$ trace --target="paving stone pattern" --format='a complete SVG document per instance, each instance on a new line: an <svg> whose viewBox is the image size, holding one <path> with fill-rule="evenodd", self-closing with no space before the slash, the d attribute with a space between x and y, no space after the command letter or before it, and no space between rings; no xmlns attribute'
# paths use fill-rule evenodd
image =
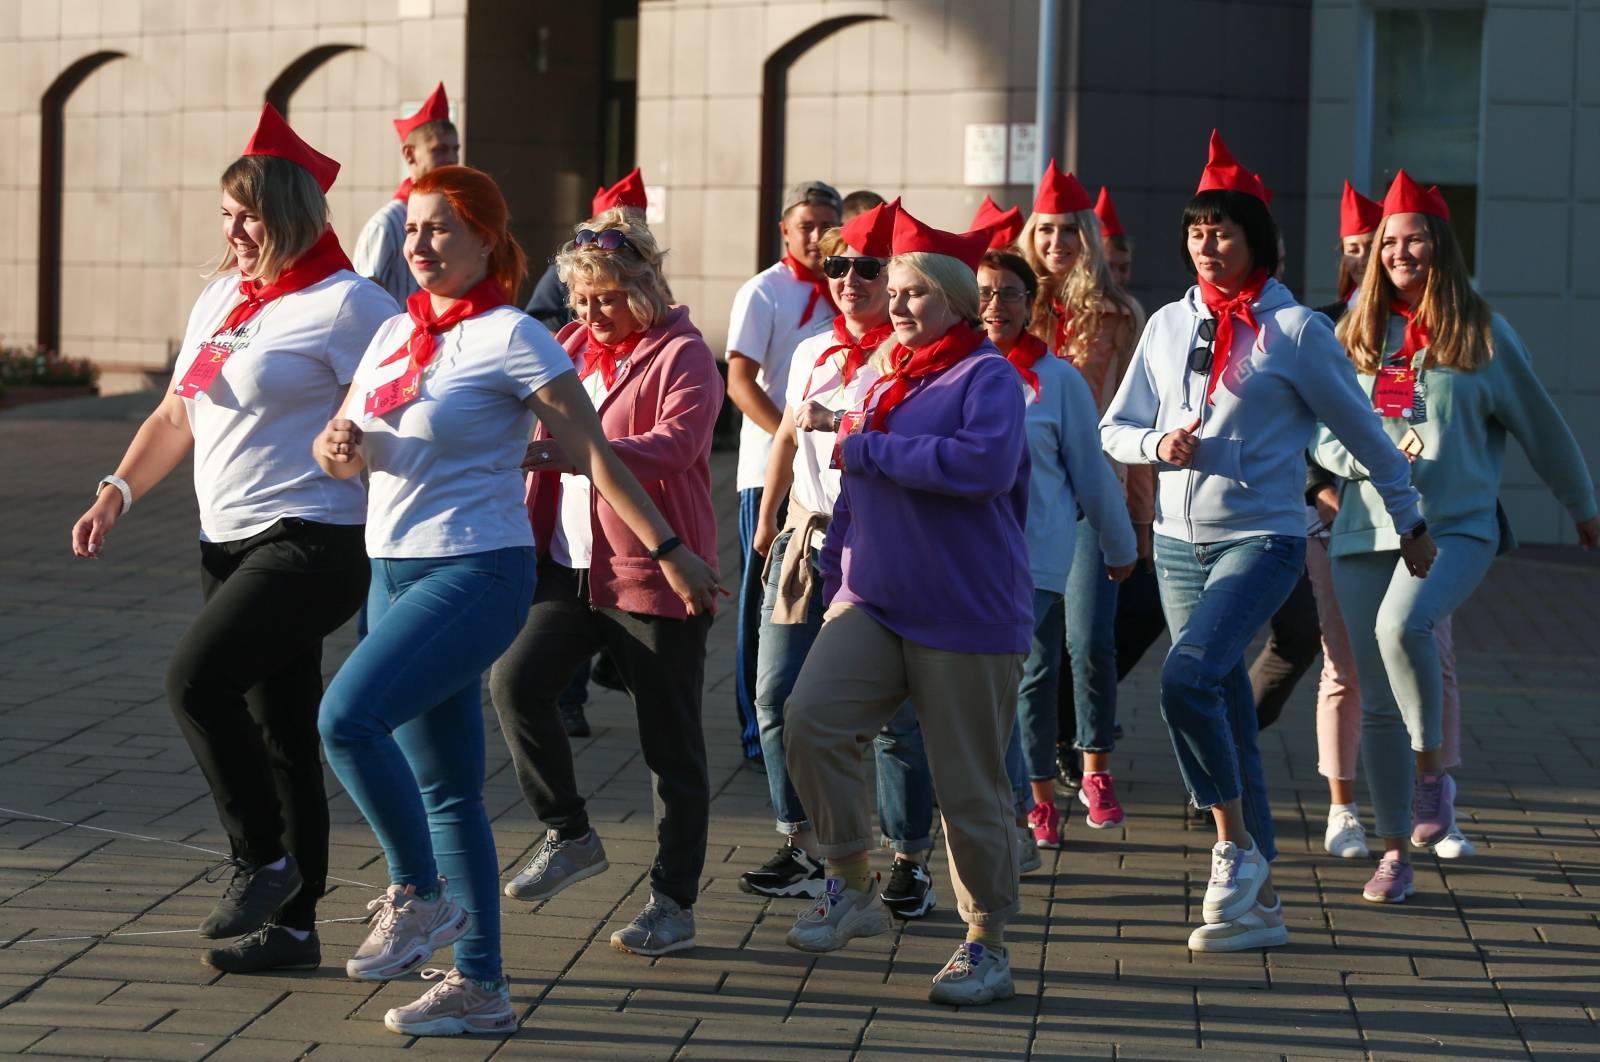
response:
<svg viewBox="0 0 1600 1062"><path fill-rule="evenodd" d="M589 707L596 734L576 744L577 765L613 868L538 907L505 901L505 952L522 1026L513 1037L412 1041L384 1031L382 1011L421 992L418 978L379 986L345 980L341 962L363 935L364 905L386 881L380 849L331 774L334 886L323 906L324 967L310 975L223 976L200 963L196 925L221 887L204 877L226 847L204 784L163 703L166 654L198 607L195 510L186 468L136 508L95 563L71 558L67 530L132 433L127 420L0 417L0 1049L5 1054L167 1059L365 1058L408 1051L438 1058L575 1059L913 1059L1452 1058L1600 1057L1600 653L1600 566L1568 550L1527 551L1501 561L1457 623L1466 720L1460 806L1480 856L1451 865L1420 857L1414 900L1382 909L1359 896L1370 864L1329 858L1320 850L1327 789L1315 772L1312 682L1303 683L1279 725L1264 736L1283 854L1276 871L1292 928L1291 946L1268 953L1192 957L1183 945L1204 889L1210 833L1190 822L1154 695L1158 653L1124 684L1116 772L1129 815L1125 829L1099 832L1073 821L1065 849L1023 880L1024 905L1010 931L1017 999L963 1011L926 1003L927 984L961 936L942 852L934 863L942 904L930 919L821 958L783 945L798 903L745 896L735 881L776 847L763 776L742 765L733 728L731 615L713 626L705 705L715 801L697 950L652 961L612 951L606 937L643 904L654 833L648 784L627 702L600 689ZM541 828L520 799L501 739L491 732L487 799L507 875L527 858ZM725 571L733 572L735 512L729 455L717 455ZM349 629L329 640L329 674L353 643Z"/></svg>

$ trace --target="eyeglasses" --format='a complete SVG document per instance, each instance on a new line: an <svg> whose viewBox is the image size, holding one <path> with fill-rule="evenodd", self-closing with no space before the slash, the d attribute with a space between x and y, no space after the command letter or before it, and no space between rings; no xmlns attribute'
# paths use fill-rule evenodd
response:
<svg viewBox="0 0 1600 1062"><path fill-rule="evenodd" d="M881 259L869 256L852 257L842 256L828 256L823 260L822 269L825 276L831 279L842 279L853 269L861 280L869 282L877 279L882 274L886 263Z"/></svg>
<svg viewBox="0 0 1600 1062"><path fill-rule="evenodd" d="M1201 321L1198 330L1198 336L1201 344L1192 349L1189 355L1189 367L1192 372L1203 374L1209 373L1212 367L1213 353L1212 344L1214 340L1216 326L1214 318L1206 318Z"/></svg>
<svg viewBox="0 0 1600 1062"><path fill-rule="evenodd" d="M986 304L992 300L997 299L1002 303L1011 305L1024 301L1028 293L1022 289L1007 287L995 288L979 287L978 292L980 305Z"/></svg>
<svg viewBox="0 0 1600 1062"><path fill-rule="evenodd" d="M631 244L619 229L606 229L597 232L586 228L578 231L575 238L575 243L578 248L593 245L604 251L615 251L625 246L632 248Z"/></svg>

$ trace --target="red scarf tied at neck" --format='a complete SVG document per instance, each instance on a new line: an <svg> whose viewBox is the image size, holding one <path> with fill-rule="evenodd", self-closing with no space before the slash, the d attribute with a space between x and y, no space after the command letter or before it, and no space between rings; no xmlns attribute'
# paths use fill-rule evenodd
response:
<svg viewBox="0 0 1600 1062"><path fill-rule="evenodd" d="M1405 320L1405 324L1401 348L1393 357L1399 363L1409 366L1414 355L1431 344L1431 336L1428 327L1421 319L1416 309L1396 299L1391 302L1390 311L1399 315Z"/></svg>
<svg viewBox="0 0 1600 1062"><path fill-rule="evenodd" d="M585 379L598 369L605 387L609 393L614 384L620 363L629 358L644 336L642 328L615 344L606 345L597 340L591 331L587 334L586 345L583 351L583 367L579 374L580 380Z"/></svg>
<svg viewBox="0 0 1600 1062"><path fill-rule="evenodd" d="M1214 402L1214 391L1227 368L1232 354L1234 337L1234 321L1237 316L1253 333L1259 334L1260 327L1250 308L1250 304L1259 298L1269 275L1264 268L1258 268L1248 276L1242 288L1231 298L1201 277L1198 282L1204 304L1211 312L1216 322L1212 350L1212 363L1205 394L1207 402Z"/></svg>
<svg viewBox="0 0 1600 1062"><path fill-rule="evenodd" d="M1024 330L1010 350L1005 352L1006 357L1022 379L1033 391L1036 399L1042 393L1039 379L1033 367L1040 359L1048 355L1049 351L1041 339Z"/></svg>
<svg viewBox="0 0 1600 1062"><path fill-rule="evenodd" d="M392 198L399 201L404 202L408 201L413 185L413 180L409 177L401 182L397 188Z"/></svg>
<svg viewBox="0 0 1600 1062"><path fill-rule="evenodd" d="M822 367L837 353L844 350L845 356L841 369L842 386L848 387L872 353L889 337L893 329L892 323L887 321L868 330L858 339L851 334L843 314L834 318L832 336L834 342L816 359L812 371ZM811 393L809 385L803 397L809 397Z"/></svg>
<svg viewBox="0 0 1600 1062"><path fill-rule="evenodd" d="M941 373L972 354L986 339L985 334L963 322L958 322L936 341L914 350L897 343L890 354L891 371L874 384L863 405L871 408L867 428L874 431L887 431L888 415L907 395L914 381ZM873 406L872 399L880 387L884 388L882 395Z"/></svg>
<svg viewBox="0 0 1600 1062"><path fill-rule="evenodd" d="M248 279L239 281L239 290L244 300L234 306L213 336L232 330L246 323L267 304L280 297L316 284L341 269L352 269L351 263L344 253L332 228L328 228L312 247L280 274L275 281L265 284L258 280Z"/></svg>
<svg viewBox="0 0 1600 1062"><path fill-rule="evenodd" d="M413 328L407 342L378 365L388 365L409 354L408 371L427 367L436 356L442 335L460 322L505 304L509 301L501 284L495 277L486 277L449 306L443 314L435 314L431 294L425 290L416 291L407 299L406 306Z"/></svg>
<svg viewBox="0 0 1600 1062"><path fill-rule="evenodd" d="M824 300L829 311L834 314L838 313L826 280L810 269L789 253L785 252L782 261L795 279L812 285L812 289L804 312L798 324L803 325L810 320L819 302Z"/></svg>

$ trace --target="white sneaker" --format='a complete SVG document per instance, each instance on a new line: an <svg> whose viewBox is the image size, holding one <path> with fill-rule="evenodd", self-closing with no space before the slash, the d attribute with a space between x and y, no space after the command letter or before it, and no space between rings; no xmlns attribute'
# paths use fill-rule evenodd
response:
<svg viewBox="0 0 1600 1062"><path fill-rule="evenodd" d="M1330 814L1325 833L1324 846L1329 854L1348 859L1367 858L1370 854L1364 828L1358 817L1348 811L1341 810Z"/></svg>
<svg viewBox="0 0 1600 1062"><path fill-rule="evenodd" d="M841 948L850 938L875 935L888 931L892 926L891 914L880 898L876 874L873 887L867 892L845 888L841 878L831 877L827 879L823 896L798 917L785 939L789 946L805 952L826 952Z"/></svg>
<svg viewBox="0 0 1600 1062"><path fill-rule="evenodd" d="M1213 849L1212 869L1203 903L1203 921L1209 924L1230 922L1246 914L1255 904L1260 885L1268 873L1268 866L1255 842L1249 850L1239 850L1233 842L1218 842Z"/></svg>
<svg viewBox="0 0 1600 1062"><path fill-rule="evenodd" d="M1003 951L997 952L979 943L965 942L959 945L951 959L934 979L929 994L929 1001L959 1006L984 1004L1013 997L1015 993L1007 954Z"/></svg>
<svg viewBox="0 0 1600 1062"><path fill-rule="evenodd" d="M1020 875L1039 869L1042 865L1042 857L1031 829L1022 826L1019 831L1018 871Z"/></svg>
<svg viewBox="0 0 1600 1062"><path fill-rule="evenodd" d="M1240 917L1229 922L1201 925L1192 932L1188 941L1188 950L1202 952L1227 952L1281 946L1287 943L1288 935L1280 897L1270 909L1256 902Z"/></svg>
<svg viewBox="0 0 1600 1062"><path fill-rule="evenodd" d="M1475 845L1460 831L1458 826L1453 826L1443 838L1432 845L1431 850L1439 859L1452 860L1476 855Z"/></svg>

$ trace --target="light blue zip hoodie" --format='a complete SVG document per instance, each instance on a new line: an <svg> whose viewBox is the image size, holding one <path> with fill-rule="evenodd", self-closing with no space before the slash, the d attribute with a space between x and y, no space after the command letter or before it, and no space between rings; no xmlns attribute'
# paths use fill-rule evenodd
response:
<svg viewBox="0 0 1600 1062"><path fill-rule="evenodd" d="M1321 420L1371 472L1371 481L1396 527L1408 530L1420 520L1418 492L1410 485L1410 465L1382 429L1326 316L1297 303L1286 287L1269 279L1251 310L1261 328L1258 335L1236 320L1231 358L1209 406L1205 400L1207 376L1189 369L1190 352L1203 344L1198 331L1210 314L1197 287L1151 316L1122 385L1101 422L1102 446L1117 461L1158 465L1155 533L1193 543L1212 543L1268 534L1304 537L1306 532L1304 489L1307 445ZM1156 447L1163 436L1200 418L1199 442L1191 468L1182 469L1157 461Z"/></svg>

